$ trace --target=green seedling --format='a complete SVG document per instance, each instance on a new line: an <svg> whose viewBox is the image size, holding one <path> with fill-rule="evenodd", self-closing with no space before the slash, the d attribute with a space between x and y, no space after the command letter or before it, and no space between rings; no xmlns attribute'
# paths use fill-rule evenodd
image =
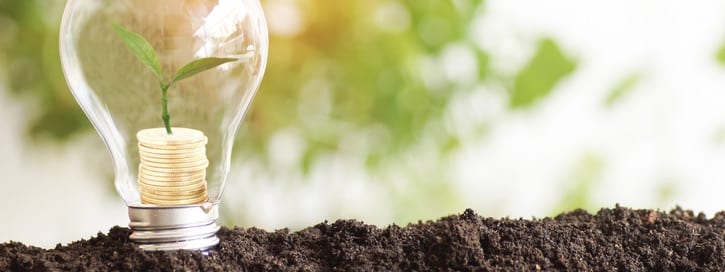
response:
<svg viewBox="0 0 725 272"><path fill-rule="evenodd" d="M168 80L164 80L159 60L155 51L151 44L142 35L127 30L116 24L111 25L119 34L127 48L149 69L153 72L159 81L162 97L162 119L168 134L172 134L168 109L168 102L167 93L172 84L223 64L236 61L239 59L233 58L222 58L212 57L196 59L183 66Z"/></svg>

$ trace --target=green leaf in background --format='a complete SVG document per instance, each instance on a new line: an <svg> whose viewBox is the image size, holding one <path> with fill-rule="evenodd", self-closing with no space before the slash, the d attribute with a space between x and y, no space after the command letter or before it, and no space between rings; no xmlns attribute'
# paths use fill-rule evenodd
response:
<svg viewBox="0 0 725 272"><path fill-rule="evenodd" d="M641 76L639 73L633 73L622 80L615 85L615 86L610 92L605 101L605 106L610 107L614 105L619 101L625 96L631 92L640 80Z"/></svg>
<svg viewBox="0 0 725 272"><path fill-rule="evenodd" d="M151 44L139 34L127 30L117 24L113 24L113 28L118 32L128 49L156 75L159 81L163 81L160 63L158 58Z"/></svg>
<svg viewBox="0 0 725 272"><path fill-rule="evenodd" d="M173 79L169 84L174 83L202 72L212 68L216 67L225 63L237 61L239 59L233 58L222 58L211 57L207 58L203 58L195 60L187 64L177 71Z"/></svg>
<svg viewBox="0 0 725 272"><path fill-rule="evenodd" d="M715 57L716 57L716 60L721 64L725 64L725 43L723 43L719 49Z"/></svg>
<svg viewBox="0 0 725 272"><path fill-rule="evenodd" d="M524 108L529 107L541 99L547 97L551 92L557 83L575 70L576 66L576 62L564 54L561 49L555 41L550 39L544 39L538 43L538 47L532 59L516 76L514 81L514 85L510 100L510 108Z"/></svg>

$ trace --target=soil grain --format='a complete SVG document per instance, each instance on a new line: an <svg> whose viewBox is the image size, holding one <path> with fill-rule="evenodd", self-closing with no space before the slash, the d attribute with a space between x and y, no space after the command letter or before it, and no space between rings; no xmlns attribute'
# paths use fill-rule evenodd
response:
<svg viewBox="0 0 725 272"><path fill-rule="evenodd" d="M254 228L223 228L219 233L221 242L218 248L205 253L190 251L164 252L145 252L136 248L128 239L128 228L114 227L106 234L99 233L97 237L46 250L13 242L0 244L0 271L502 271L725 271L725 213L721 212L709 219L702 215L677 208L668 213L650 210L633 210L617 206L612 209L603 209L594 215L578 210L550 218L528 220L520 219L496 219L479 217L471 210L466 210L463 214L401 227L393 225L386 228L380 228L351 220L340 220L333 223L322 223L297 232L282 230L269 232Z"/></svg>

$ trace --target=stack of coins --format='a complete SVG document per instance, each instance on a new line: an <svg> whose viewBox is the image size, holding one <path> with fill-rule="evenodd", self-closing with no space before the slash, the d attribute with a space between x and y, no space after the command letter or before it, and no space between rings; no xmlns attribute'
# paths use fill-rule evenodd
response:
<svg viewBox="0 0 725 272"><path fill-rule="evenodd" d="M138 180L142 203L160 205L181 205L201 203L208 201L207 193L206 170L209 163L206 154L207 137L201 131L185 128L172 128L173 134L168 134L164 128L155 128L138 131L137 136L140 159Z"/></svg>

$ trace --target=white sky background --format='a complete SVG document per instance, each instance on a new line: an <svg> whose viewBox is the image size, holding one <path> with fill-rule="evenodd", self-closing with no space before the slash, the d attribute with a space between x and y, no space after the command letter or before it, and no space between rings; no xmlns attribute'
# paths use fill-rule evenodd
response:
<svg viewBox="0 0 725 272"><path fill-rule="evenodd" d="M557 204L577 163L589 153L603 158L603 172L593 199L598 205L611 207L616 203L639 208L670 208L675 204L711 215L725 206L725 145L716 143L715 134L725 126L725 70L714 61L714 54L725 38L725 1L582 1L570 0L548 1L498 0L487 2L486 13L475 31L480 43L491 55L495 70L513 74L530 58L538 37L551 36L579 63L576 72L560 84L552 95L527 112L506 112L506 97L498 86L484 86L490 90L459 98L452 103L467 104L470 110L479 110L479 117L492 122L491 133L486 138L466 140L451 161L451 174L462 197L460 211L467 207L476 208L481 216L547 216ZM23 142L24 117L29 111L3 94L0 98L0 139L5 159L0 166L3 178L0 182L0 242L13 240L44 247L92 236L113 226L127 224L126 208L120 200L108 198L108 187L97 180L106 180L97 171L89 172L87 160L108 158L98 155L88 156L102 145L95 134L75 139L65 147L29 146ZM391 202L379 185L368 181L363 169L345 162L344 154L322 158L313 169L312 181L287 184L282 182L296 177L270 175L262 177L272 182L243 182L255 178L253 165L237 162L229 181L223 204L246 213L249 224L270 229L313 224L333 216L352 217L380 225L392 223L391 214L385 210ZM602 102L617 82L638 71L643 78L632 92L612 108L602 108ZM663 180L674 183L674 198L664 202L657 199L656 191ZM280 134L281 143L295 142L294 135ZM452 121L464 130L467 122L464 118ZM450 116L466 116L462 114L451 110Z"/></svg>

